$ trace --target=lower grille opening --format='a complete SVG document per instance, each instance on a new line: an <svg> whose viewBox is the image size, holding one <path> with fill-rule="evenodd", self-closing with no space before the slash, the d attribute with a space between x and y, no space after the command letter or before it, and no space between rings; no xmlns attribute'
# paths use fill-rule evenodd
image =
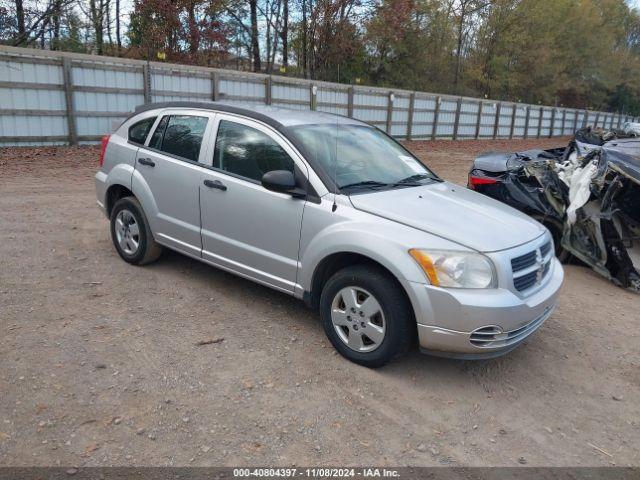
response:
<svg viewBox="0 0 640 480"><path fill-rule="evenodd" d="M530 322L516 329L506 332L497 326L489 326L478 328L471 333L469 341L473 345L477 347L506 347L514 344L522 340L537 329L551 314L551 308L547 308L544 313Z"/></svg>

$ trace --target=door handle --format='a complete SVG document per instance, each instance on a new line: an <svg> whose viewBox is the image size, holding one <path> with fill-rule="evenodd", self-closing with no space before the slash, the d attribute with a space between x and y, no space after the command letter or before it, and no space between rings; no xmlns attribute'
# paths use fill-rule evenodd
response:
<svg viewBox="0 0 640 480"><path fill-rule="evenodd" d="M151 167L155 167L155 162L148 158L139 158L138 161L140 164L145 165Z"/></svg>
<svg viewBox="0 0 640 480"><path fill-rule="evenodd" d="M210 188L213 188L225 191L227 190L227 188L221 181L217 180L214 181L210 180L204 180L204 185Z"/></svg>

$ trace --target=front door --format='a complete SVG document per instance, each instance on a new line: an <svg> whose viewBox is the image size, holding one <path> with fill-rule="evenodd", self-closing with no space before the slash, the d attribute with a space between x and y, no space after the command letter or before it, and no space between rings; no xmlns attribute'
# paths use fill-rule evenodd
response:
<svg viewBox="0 0 640 480"><path fill-rule="evenodd" d="M227 115L217 114L217 131L212 161L212 169L206 172L200 186L203 258L217 265L276 288L292 293L296 282L300 233L305 200L296 199L289 195L266 190L260 183L263 173L274 170L289 170L296 173L299 177L307 175L306 166L293 160L295 155L288 145L268 128L256 122Z"/></svg>

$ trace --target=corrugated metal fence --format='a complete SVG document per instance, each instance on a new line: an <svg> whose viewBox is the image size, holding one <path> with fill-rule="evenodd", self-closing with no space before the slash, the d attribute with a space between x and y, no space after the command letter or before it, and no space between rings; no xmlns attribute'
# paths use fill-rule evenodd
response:
<svg viewBox="0 0 640 480"><path fill-rule="evenodd" d="M185 100L201 101L212 100L267 104L302 110L316 110L350 116L373 124L399 138L409 139L532 138L570 135L578 128L587 125L609 128L620 126L633 118L612 113L512 103L461 97L305 80L226 70L107 57L0 46L0 146L90 143L98 141L102 135L109 132L138 105L151 102Z"/></svg>

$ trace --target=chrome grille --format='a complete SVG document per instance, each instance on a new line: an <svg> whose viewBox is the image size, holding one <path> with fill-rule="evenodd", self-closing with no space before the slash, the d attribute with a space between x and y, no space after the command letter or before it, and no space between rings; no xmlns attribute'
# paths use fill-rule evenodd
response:
<svg viewBox="0 0 640 480"><path fill-rule="evenodd" d="M527 289L535 285L539 271L535 270L534 271L519 277L514 277L514 286L518 291L522 291Z"/></svg>
<svg viewBox="0 0 640 480"><path fill-rule="evenodd" d="M551 250L552 246L550 240L537 249L527 253L511 259L511 264L513 275L513 283L516 290L522 292L528 290L541 282L544 277L548 274L550 268L552 256Z"/></svg>
<svg viewBox="0 0 640 480"><path fill-rule="evenodd" d="M521 256L515 258L511 260L511 264L513 272L517 272L521 270L525 269L535 264L536 260L537 253L535 250Z"/></svg>
<svg viewBox="0 0 640 480"><path fill-rule="evenodd" d="M549 252L551 249L551 242L548 242L541 246L540 249L540 250L542 257L546 257Z"/></svg>

